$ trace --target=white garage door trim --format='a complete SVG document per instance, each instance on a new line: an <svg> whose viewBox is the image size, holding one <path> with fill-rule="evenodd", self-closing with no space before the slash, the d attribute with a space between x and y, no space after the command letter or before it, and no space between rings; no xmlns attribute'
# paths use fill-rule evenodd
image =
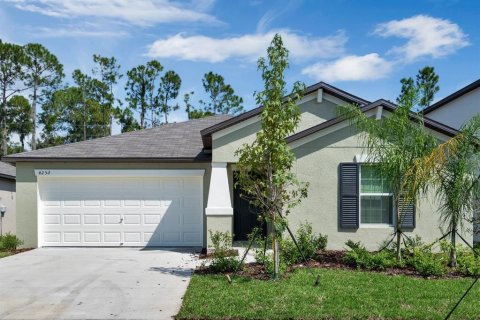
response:
<svg viewBox="0 0 480 320"><path fill-rule="evenodd" d="M35 169L35 175L38 177L50 177L48 176L57 177L188 177L203 176L206 170L198 169L173 170L165 169L145 169L147 170L139 169L128 170L108 169L101 170L93 169L74 169L70 170L58 169Z"/></svg>
<svg viewBox="0 0 480 320"><path fill-rule="evenodd" d="M35 173L37 177L37 218L38 240L39 246L52 246L52 243L46 243L44 236L45 216L43 210L45 207L42 201L41 192L42 185L47 185L53 181L59 179L66 181L64 178L73 178L72 182L89 178L100 179L105 178L108 180L126 177L134 179L138 177L138 181L145 181L157 178L159 182L171 180L176 177L183 179L181 185L190 180L194 184L201 202L201 208L197 209L200 216L199 228L200 234L200 239L196 240L195 244L189 243L184 245L203 245L204 231L203 211L204 207L203 200L203 180L204 170L193 170L189 169L181 170L147 170L75 170L53 169L36 169ZM103 231L102 233L102 243L94 246L109 246L103 239ZM82 242L81 246L87 246L84 241L82 234ZM159 245L171 246L168 242ZM122 237L122 243L126 237L124 233ZM198 177L198 183L194 182ZM68 244L62 243L62 247ZM142 231L142 238L145 236ZM165 191L171 189L161 189ZM80 230L84 226L79 226ZM62 232L62 242L64 241ZM144 194L142 190L140 194ZM146 242L148 240L141 240Z"/></svg>

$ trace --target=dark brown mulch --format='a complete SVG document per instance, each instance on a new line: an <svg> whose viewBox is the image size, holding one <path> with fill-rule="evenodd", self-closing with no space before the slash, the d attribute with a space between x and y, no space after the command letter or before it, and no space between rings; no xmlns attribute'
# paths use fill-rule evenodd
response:
<svg viewBox="0 0 480 320"><path fill-rule="evenodd" d="M21 249L16 249L14 253L12 254L18 254L20 253L29 251L35 249L33 248L23 248Z"/></svg>
<svg viewBox="0 0 480 320"><path fill-rule="evenodd" d="M33 250L33 248L23 248L21 249L17 249L14 251L9 251L10 255L13 255L28 251Z"/></svg>
<svg viewBox="0 0 480 320"><path fill-rule="evenodd" d="M206 252L205 250L201 250L203 251L199 254L199 259L212 259L213 257L213 253L211 252ZM231 257L240 255L237 249L231 249L233 250L229 250L226 254L226 256Z"/></svg>
<svg viewBox="0 0 480 320"><path fill-rule="evenodd" d="M318 253L315 260L311 260L307 263L302 263L289 267L286 274L296 269L307 268L323 268L349 270L357 270L357 268L350 266L343 261L346 252L338 250L327 250ZM372 272L381 273L392 276L404 275L406 276L422 278L465 278L466 276L454 270L449 272L443 276L439 277L425 277L421 275L412 267L407 266L402 268L391 268L385 271L369 270L361 270L367 272ZM271 279L271 275L266 272L264 265L255 263L249 263L244 265L243 269L236 274L241 275L252 279L267 280ZM206 266L201 266L194 272L198 274L215 274ZM224 273L230 275L233 273Z"/></svg>

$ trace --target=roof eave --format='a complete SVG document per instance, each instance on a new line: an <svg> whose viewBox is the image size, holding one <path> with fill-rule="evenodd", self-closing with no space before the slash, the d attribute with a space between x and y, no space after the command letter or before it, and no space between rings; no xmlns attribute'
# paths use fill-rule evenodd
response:
<svg viewBox="0 0 480 320"><path fill-rule="evenodd" d="M86 162L93 163L91 162L126 163L187 163L206 163L211 162L211 155L204 155L206 156L192 158L188 157L180 157L158 158L124 158L102 157L91 157L93 158L80 157L13 157L11 156L2 158L2 161L13 163L22 162Z"/></svg>
<svg viewBox="0 0 480 320"><path fill-rule="evenodd" d="M298 140L337 124L346 120L346 118L339 116L315 126L302 131L286 138L287 143L291 143ZM425 127L446 135L452 137L458 134L458 130L455 129L438 122L427 117L424 117L424 123ZM396 105L384 99L380 99L365 106L361 108L361 112L366 112L380 106L391 112L395 109ZM411 117L413 120L413 115Z"/></svg>

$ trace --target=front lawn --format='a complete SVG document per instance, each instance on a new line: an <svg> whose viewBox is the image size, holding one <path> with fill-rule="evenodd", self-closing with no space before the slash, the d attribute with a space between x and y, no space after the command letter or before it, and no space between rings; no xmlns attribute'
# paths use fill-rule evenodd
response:
<svg viewBox="0 0 480 320"><path fill-rule="evenodd" d="M286 278L276 282L240 277L235 278L233 284L229 285L224 275L194 275L189 286L177 319L356 319L360 318L379 319L443 319L472 282L473 278L429 279L401 275L395 276L379 273L350 270L314 268L312 273L304 269L300 269L288 274ZM453 314L452 319L478 319L480 315L480 281ZM312 286L318 273L320 277L320 285L316 287Z"/></svg>
<svg viewBox="0 0 480 320"><path fill-rule="evenodd" d="M3 258L8 256L12 254L10 252L0 251L0 258Z"/></svg>

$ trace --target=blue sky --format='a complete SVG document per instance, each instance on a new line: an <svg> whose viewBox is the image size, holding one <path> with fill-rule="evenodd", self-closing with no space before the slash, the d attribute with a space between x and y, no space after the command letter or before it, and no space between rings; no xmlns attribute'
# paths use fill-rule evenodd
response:
<svg viewBox="0 0 480 320"><path fill-rule="evenodd" d="M261 78L256 69L256 59L263 54L275 32L281 33L291 54L291 67L287 74L288 82L299 80L309 85L322 80L366 99L373 100L380 98L394 100L399 91L399 78L416 75L417 70L426 65L434 66L440 77L440 90L437 100L480 78L480 27L480 1L473 0L359 1L352 0L334 1L309 0L271 1L254 0L234 1L209 0L189 1L154 0L0 0L0 36L3 40L20 44L38 41L59 57L64 66L68 82L73 69L79 68L86 72L94 66L91 59L93 53L116 57L122 66L123 71L152 59L158 59L167 70L174 69L182 78L182 93L196 91L194 102L202 98L201 77L210 70L220 73L244 99L246 110L254 107L253 92L262 88ZM178 121L186 119L183 112L177 112L172 118ZM119 96L123 96L123 82L116 90Z"/></svg>

